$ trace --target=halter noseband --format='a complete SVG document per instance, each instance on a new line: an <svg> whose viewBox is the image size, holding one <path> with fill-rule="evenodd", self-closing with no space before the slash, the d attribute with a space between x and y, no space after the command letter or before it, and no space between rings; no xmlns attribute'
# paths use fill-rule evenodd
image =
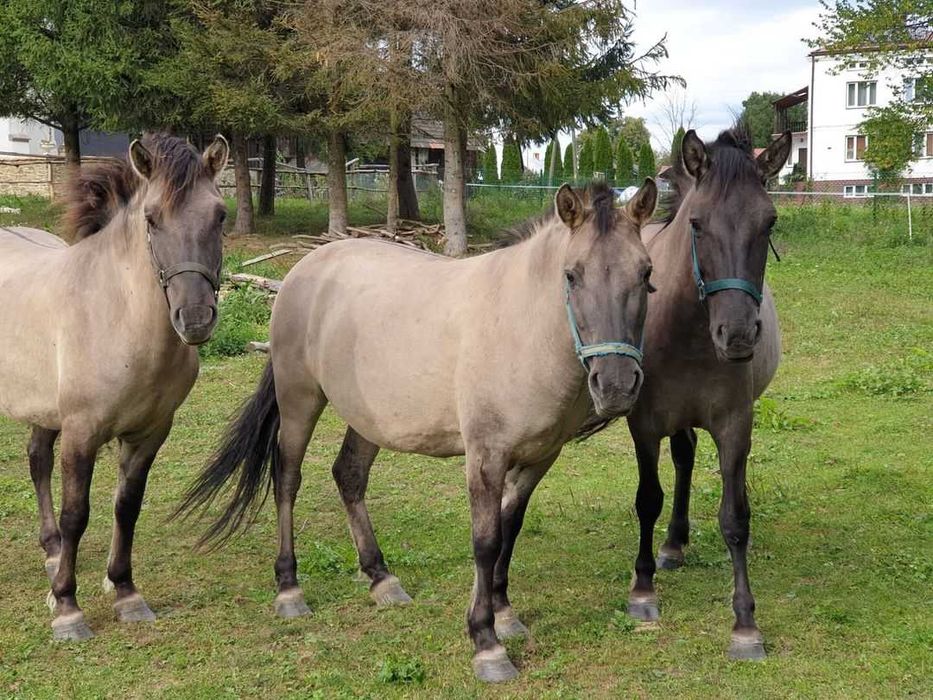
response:
<svg viewBox="0 0 933 700"><path fill-rule="evenodd" d="M693 276L699 292L699 301L704 301L709 295L730 289L742 291L749 295L760 305L762 300L762 295L757 286L746 280L738 278L726 278L705 282L700 271L696 247L696 227L690 224L692 266Z"/></svg>
<svg viewBox="0 0 933 700"><path fill-rule="evenodd" d="M610 355L620 355L632 358L640 367L643 357L641 349L624 342L604 342L587 345L583 345L571 304L569 283L565 280L565 303L569 324L574 345L574 352L585 370L589 369L586 363L587 358Z"/></svg>
<svg viewBox="0 0 933 700"><path fill-rule="evenodd" d="M151 227L147 226L147 244L152 262L158 276L158 280L167 299L167 290L170 279L184 272L195 272L207 279L213 289L215 301L218 297L220 288L219 275L202 264L195 262L184 262L171 265L166 268L161 265L152 246Z"/></svg>

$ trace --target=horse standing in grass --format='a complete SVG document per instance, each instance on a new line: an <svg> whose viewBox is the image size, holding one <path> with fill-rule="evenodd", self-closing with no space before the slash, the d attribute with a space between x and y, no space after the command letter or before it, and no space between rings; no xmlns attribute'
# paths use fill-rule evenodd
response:
<svg viewBox="0 0 933 700"><path fill-rule="evenodd" d="M117 616L123 622L151 620L155 617L134 586L131 570L131 547L149 468L169 432L175 411L185 399L199 372L196 345L209 339L216 322L216 299L222 255L221 230L226 208L214 181L227 161L228 143L219 136L202 155L181 139L164 136L131 143L129 161L82 170L73 183L65 221L75 243L70 247L48 232L25 228L0 228L0 324L6 336L0 362L0 413L33 426L28 460L38 499L41 522L40 536L57 612L52 624L55 639L79 640L93 636L77 603L75 570L78 546L89 519L89 494L95 458L101 446L116 437L120 445L120 475L114 503L115 519L106 582L115 586ZM61 435L62 499L59 523L55 521L51 490L54 442Z"/></svg>
<svg viewBox="0 0 933 700"><path fill-rule="evenodd" d="M309 612L297 581L292 512L301 477L301 464L316 422L328 401L350 427L332 471L346 508L362 571L371 579L371 595L381 604L411 601L397 579L389 573L376 540L364 500L370 468L381 447L439 457L464 455L471 508L476 580L466 622L475 648L473 667L483 681L505 681L518 674L498 638L528 632L511 610L507 592L509 563L531 493L593 407L603 416L624 415L631 409L642 382L640 344L652 268L638 233L655 208L657 189L649 179L625 209L614 208L612 191L604 185L594 187L585 199L565 184L555 196L557 216L547 216L527 239L514 246L469 259L455 260L377 241L359 240L331 243L306 256L286 277L272 312L271 357L256 392L230 427L217 454L191 489L179 512L210 503L228 481L239 475L233 499L207 537L228 535L248 518L252 505L272 480L278 513L277 614L288 618Z"/></svg>
<svg viewBox="0 0 933 700"><path fill-rule="evenodd" d="M667 225L648 225L643 232L654 268L658 293L651 298L645 328L644 386L627 423L635 443L639 474L636 508L640 523L640 542L628 610L637 619L652 621L659 617L654 585L653 530L664 500L658 474L660 440L669 435L676 476L673 516L656 564L665 569L682 565L689 533L688 508L697 427L710 432L718 449L723 488L718 521L733 562L735 621L729 655L740 660L764 658L763 640L754 618L754 601L748 581L746 553L749 536L750 509L746 489L746 460L750 449L754 400L761 395L777 370L780 353L780 337L773 297L764 282L770 231L778 216L764 185L785 164L791 145L790 133L785 133L754 159L748 137L740 127L722 133L714 143L706 146L691 129L682 140L682 158L673 167L675 195Z"/></svg>

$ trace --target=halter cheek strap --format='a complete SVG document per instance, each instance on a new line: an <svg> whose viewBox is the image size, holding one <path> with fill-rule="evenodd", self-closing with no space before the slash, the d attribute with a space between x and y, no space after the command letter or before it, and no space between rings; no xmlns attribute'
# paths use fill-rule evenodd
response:
<svg viewBox="0 0 933 700"><path fill-rule="evenodd" d="M739 290L749 295L760 305L762 300L762 295L757 286L746 280L738 278L726 278L710 281L704 281L700 270L696 247L696 228L691 225L691 251L693 276L699 292L700 301L705 300L709 295L729 289Z"/></svg>
<svg viewBox="0 0 933 700"><path fill-rule="evenodd" d="M569 283L565 281L565 305L574 346L575 353L584 368L589 369L586 363L587 358L609 355L620 355L630 357L640 366L643 359L643 354L640 348L624 342L604 342L587 345L583 344L580 335L571 303Z"/></svg>
<svg viewBox="0 0 933 700"><path fill-rule="evenodd" d="M147 227L147 244L153 265L156 270L160 285L166 294L170 279L184 272L195 272L206 278L211 285L216 300L220 288L219 275L201 263L193 262L182 262L164 268L158 260L152 246L151 233Z"/></svg>

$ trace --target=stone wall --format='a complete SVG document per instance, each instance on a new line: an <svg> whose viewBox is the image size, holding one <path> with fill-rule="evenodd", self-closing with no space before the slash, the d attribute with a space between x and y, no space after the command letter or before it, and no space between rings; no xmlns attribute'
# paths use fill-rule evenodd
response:
<svg viewBox="0 0 933 700"><path fill-rule="evenodd" d="M64 196L68 169L63 158L57 157L12 157L10 158L0 158L0 196L38 196L55 200ZM81 164L90 165L107 161L111 159L96 157L84 157Z"/></svg>

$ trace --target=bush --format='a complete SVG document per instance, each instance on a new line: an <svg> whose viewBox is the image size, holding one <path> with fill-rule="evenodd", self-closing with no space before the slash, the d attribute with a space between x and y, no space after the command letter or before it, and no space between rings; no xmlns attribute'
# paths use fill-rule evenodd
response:
<svg viewBox="0 0 933 700"><path fill-rule="evenodd" d="M237 356L244 353L246 344L251 341L264 340L268 337L268 322L272 311L266 293L247 287L231 290L222 299L219 306L219 322L210 341L200 347L201 357Z"/></svg>

